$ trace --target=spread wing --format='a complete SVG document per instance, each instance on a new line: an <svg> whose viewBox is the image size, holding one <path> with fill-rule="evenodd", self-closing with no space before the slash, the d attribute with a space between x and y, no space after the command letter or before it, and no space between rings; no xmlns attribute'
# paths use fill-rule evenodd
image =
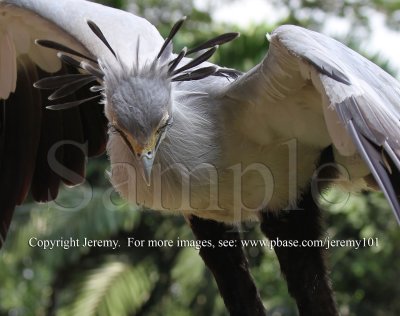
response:
<svg viewBox="0 0 400 316"><path fill-rule="evenodd" d="M335 40L318 33L295 26L286 25L276 29L270 36L270 47L267 55L262 62L228 87L227 96L260 106L277 106L290 96L298 105L306 101L300 92L303 87L311 84L321 97L319 110L332 142L339 153L344 156L352 156L357 152L362 157L390 204L400 224L400 206L398 198L399 189L400 151L400 84L383 70L360 55ZM306 117L297 117L296 120L306 120Z"/></svg>
<svg viewBox="0 0 400 316"><path fill-rule="evenodd" d="M76 0L9 0L0 2L0 218L0 245L6 234L15 206L21 204L30 192L36 201L47 201L56 198L60 182L73 186L84 181L86 158L104 153L107 137L107 124L102 107L98 102L96 87L88 89L102 74L96 66L99 61L109 65L118 59L128 65L132 65L136 50L140 50L140 56L151 58L156 55L163 42L157 30L145 20L128 13L86 1ZM53 111L45 108L57 102L64 105L80 103L85 99L89 101L79 106L60 111ZM57 93L50 96L49 90L39 90L32 86L38 80L41 88L59 88ZM87 70L84 75L75 68L83 67ZM53 80L40 80L51 75ZM140 47L136 44L140 35ZM41 40L38 45L34 40Z"/></svg>

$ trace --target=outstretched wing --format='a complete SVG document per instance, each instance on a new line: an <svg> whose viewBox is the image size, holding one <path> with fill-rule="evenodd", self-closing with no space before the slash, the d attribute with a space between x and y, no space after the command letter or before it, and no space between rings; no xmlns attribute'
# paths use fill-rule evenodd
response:
<svg viewBox="0 0 400 316"><path fill-rule="evenodd" d="M0 2L0 244L6 234L15 206L21 204L31 190L34 199L38 201L52 200L57 196L59 184L63 182L69 185L74 185L84 181L86 158L104 153L107 136L107 123L97 98L79 106L61 111L53 111L45 108L55 103L69 104L97 95L88 90L88 84L92 84L100 74L96 72L96 63L100 61L110 65L118 60L128 66L133 65L136 51L140 50L140 57L153 59L163 41L157 30L145 20L125 12L82 0L8 0ZM39 86L46 88L59 87L58 92L49 98L55 101L48 100L50 90L39 90L33 87L34 83L50 75L57 79L48 81L40 81ZM76 59L85 60L85 67L92 72L92 76L82 74L73 67L79 65ZM68 63L62 63L57 56L57 51L63 51L62 59ZM40 45L36 45L35 40L41 40ZM136 46L140 37L140 47ZM113 51L117 52L117 56L113 56Z"/></svg>
<svg viewBox="0 0 400 316"><path fill-rule="evenodd" d="M295 99L294 106L307 102L300 92L305 85L312 85L320 95L320 112L332 142L339 153L344 156L352 156L357 152L362 157L390 204L400 224L400 206L398 198L400 180L399 176L400 164L400 83L377 66L339 42L321 34L295 26L286 25L278 28L271 34L268 54L262 62L231 85L226 92L227 96L261 106L267 104L271 107L278 106L290 96L291 100ZM299 120L307 120L307 115L296 118ZM320 131L311 131L316 135Z"/></svg>

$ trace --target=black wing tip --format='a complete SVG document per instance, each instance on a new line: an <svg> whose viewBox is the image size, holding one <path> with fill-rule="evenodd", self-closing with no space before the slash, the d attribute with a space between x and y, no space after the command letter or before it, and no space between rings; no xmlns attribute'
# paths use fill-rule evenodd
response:
<svg viewBox="0 0 400 316"><path fill-rule="evenodd" d="M342 83L347 85L351 85L351 81L350 80L347 76L340 72L338 73L333 72L329 74L330 77Z"/></svg>
<svg viewBox="0 0 400 316"><path fill-rule="evenodd" d="M226 78L230 78L235 80L240 77L243 73L237 70L229 68L219 68L215 74L213 75L216 76L221 76Z"/></svg>
<svg viewBox="0 0 400 316"><path fill-rule="evenodd" d="M351 85L351 80L343 73L339 70L335 69L331 69L331 70L325 68L323 63L319 64L315 61L314 62L311 58L305 57L303 57L306 61L316 68L323 74L337 81L346 85Z"/></svg>
<svg viewBox="0 0 400 316"><path fill-rule="evenodd" d="M384 194L389 204L392 209L396 219L400 226L400 202L399 197L395 189L393 179L386 168L385 164L382 160L381 155L375 144L374 144L367 138L361 133L360 133L355 125L352 120L349 120L348 125L350 134L351 134L356 146L358 149L360 154L363 158L370 170L377 183Z"/></svg>

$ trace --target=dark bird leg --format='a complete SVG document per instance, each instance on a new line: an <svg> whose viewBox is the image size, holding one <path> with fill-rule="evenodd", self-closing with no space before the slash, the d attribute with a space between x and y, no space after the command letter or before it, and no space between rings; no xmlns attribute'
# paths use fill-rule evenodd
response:
<svg viewBox="0 0 400 316"><path fill-rule="evenodd" d="M326 266L324 260L323 248L313 247L296 248L294 247L282 247L276 246L274 249L279 261L282 272L287 282L289 293L296 299L300 315L303 316L331 316L338 315L335 304ZM283 214L273 214L266 212L263 215L263 221L261 225L261 229L270 240L298 240L300 245L303 240L316 240L320 238L319 215L314 208L310 207L307 195L303 201L304 210L287 211Z"/></svg>
<svg viewBox="0 0 400 316"><path fill-rule="evenodd" d="M213 274L218 286L220 292L226 306L232 316L265 316L266 312L261 300L259 294L249 270L248 262L241 246L239 233L235 232L232 227L215 221L202 219L194 216L189 216L189 220L192 231L198 240L211 240L216 247L202 247L200 250L200 255L207 266ZM218 240L229 240L233 241L234 247L218 247Z"/></svg>
<svg viewBox="0 0 400 316"><path fill-rule="evenodd" d="M278 258L282 272L287 282L289 293L296 299L300 316L333 316L338 314L324 258L324 247L286 247L282 246L273 248ZM262 219L261 228L265 235L271 240L278 240L282 241L291 240L298 240L300 245L303 241L314 240L320 240L322 233L320 211L313 198L311 188L304 193L298 205L301 210L281 211L276 213L266 212L262 212ZM324 154L330 154L328 149Z"/></svg>

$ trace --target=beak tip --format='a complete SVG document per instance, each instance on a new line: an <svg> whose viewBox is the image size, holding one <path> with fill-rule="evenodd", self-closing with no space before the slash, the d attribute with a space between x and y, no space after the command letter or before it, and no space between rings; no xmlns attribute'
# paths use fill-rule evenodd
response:
<svg viewBox="0 0 400 316"><path fill-rule="evenodd" d="M143 178L147 186L150 187L151 185L151 174L144 174Z"/></svg>
<svg viewBox="0 0 400 316"><path fill-rule="evenodd" d="M148 187L151 186L151 180L152 170L154 159L154 157L150 157L144 156L141 161L142 161L142 172L143 178L145 182Z"/></svg>

